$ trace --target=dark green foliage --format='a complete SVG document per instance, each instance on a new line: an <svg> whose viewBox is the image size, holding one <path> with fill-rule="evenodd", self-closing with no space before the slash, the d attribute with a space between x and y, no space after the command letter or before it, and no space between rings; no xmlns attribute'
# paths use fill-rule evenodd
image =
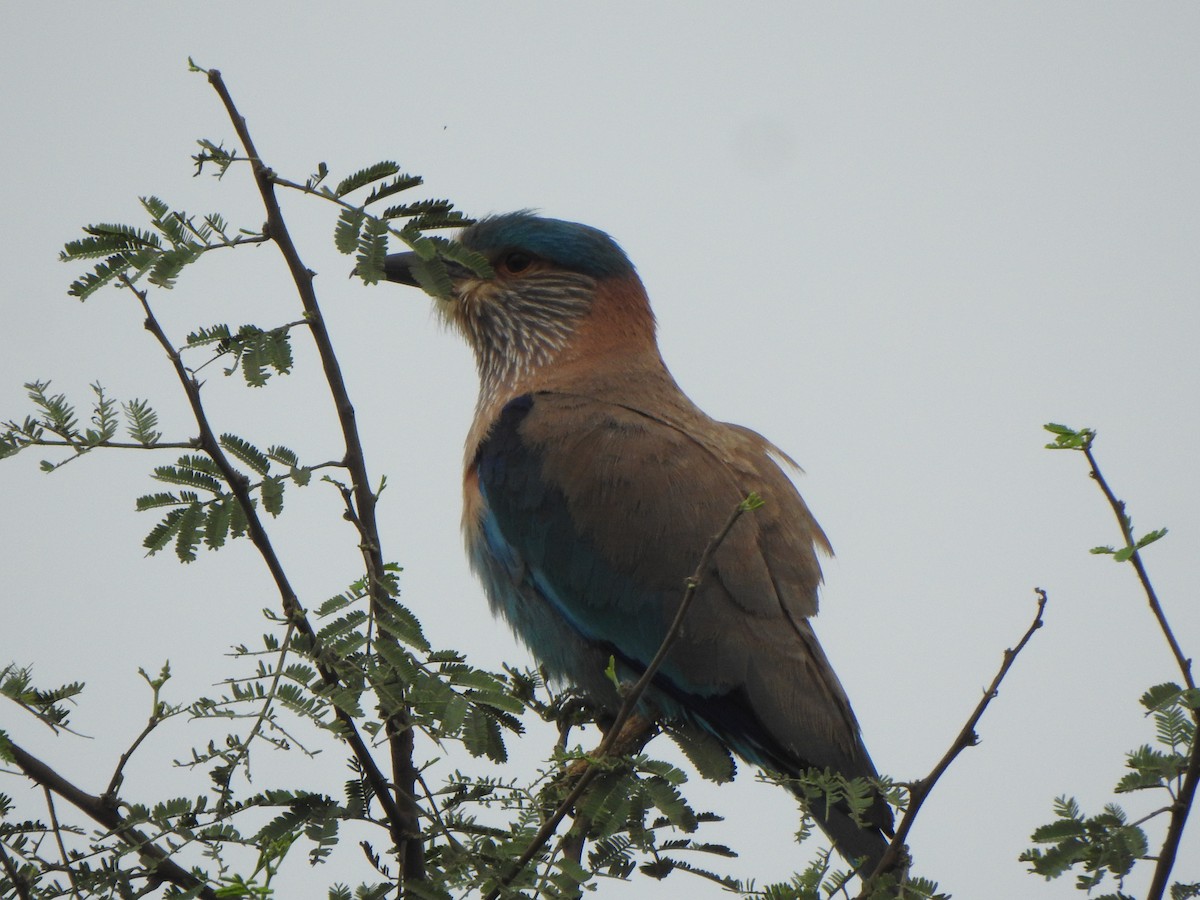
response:
<svg viewBox="0 0 1200 900"><path fill-rule="evenodd" d="M357 171L343 179L332 192L332 196L339 198L343 197L347 194L366 186L399 173L401 169L397 163L390 161L382 161Z"/></svg>
<svg viewBox="0 0 1200 900"><path fill-rule="evenodd" d="M367 219L359 234L357 246L358 251L356 271L365 283L372 284L384 280L383 266L388 249L387 238L389 230L387 223L383 220L372 217Z"/></svg>
<svg viewBox="0 0 1200 900"><path fill-rule="evenodd" d="M339 216L338 222L334 232L335 246L341 252L348 255L355 252L359 244L359 237L362 225L366 218L366 214L358 209L343 209Z"/></svg>
<svg viewBox="0 0 1200 900"><path fill-rule="evenodd" d="M239 158L235 151L226 150L222 144L205 139L200 139L196 141L201 150L192 158L196 165L196 175L202 174L205 165L212 165L217 170L214 174L219 178L224 176L229 167Z"/></svg>
<svg viewBox="0 0 1200 900"><path fill-rule="evenodd" d="M217 248L265 240L261 233L242 229L236 237L230 237L225 219L217 214L195 217L183 211L172 211L165 202L153 195L140 199L153 230L147 230L125 224L105 223L86 226L83 230L87 237L65 243L59 257L62 262L104 258L92 271L81 276L70 287L68 294L84 301L103 286L115 282L130 287L144 276L151 285L166 289L173 288L184 268L200 259L203 254ZM215 145L205 148L204 161L215 161L220 150ZM232 160L228 159L223 162L226 167Z"/></svg>
<svg viewBox="0 0 1200 900"><path fill-rule="evenodd" d="M122 408L126 418L129 435L136 441L144 445L149 446L157 443L163 435L157 430L158 420L157 414L145 400L135 399L122 404Z"/></svg>
<svg viewBox="0 0 1200 900"><path fill-rule="evenodd" d="M1119 886L1138 861L1151 851L1148 839L1140 824L1128 822L1125 810L1111 803L1098 815L1086 816L1073 798L1059 797L1054 804L1055 821L1035 829L1031 839L1041 846L1025 850L1020 859L1031 864L1031 870L1051 880L1077 868L1076 887L1089 891L1101 884L1107 874L1114 876ZM1115 791L1121 793L1149 790L1163 790L1171 801L1179 791L1196 731L1190 713L1197 700L1196 692L1168 683L1153 687L1141 697L1141 704L1154 719L1159 749L1145 744L1127 755L1128 772L1117 783ZM1146 818L1152 818L1165 811L1161 808Z"/></svg>
<svg viewBox="0 0 1200 900"><path fill-rule="evenodd" d="M145 538L143 544L152 556L174 539L176 554L184 562L194 561L201 541L212 550L222 547L230 537L241 537L247 533L248 521L246 511L231 489L220 466L210 457L197 454L186 454L178 458L175 464L155 466L153 477L157 480L193 489L176 492L159 492L140 496L135 503L138 511L172 508ZM260 479L254 482L239 473L253 505L255 493L263 509L274 517L283 512L285 480L283 476L268 474L273 460L289 466L288 478L302 487L310 482L311 470L299 465L295 453L284 447L274 446L266 453L237 435L227 433L218 438L221 449Z"/></svg>
<svg viewBox="0 0 1200 900"><path fill-rule="evenodd" d="M0 459L14 455L29 446L46 446L67 448L74 452L57 463L42 461L43 471L52 471L97 447L112 446L120 426L117 410L119 405L124 415L127 433L139 444L152 447L162 436L156 429L158 414L143 400L134 400L119 404L108 396L100 383L91 384L94 397L91 408L90 427L81 428L75 406L62 393L52 394L48 392L50 381L34 381L24 385L36 411L22 421L12 420L0 423Z"/></svg>
<svg viewBox="0 0 1200 900"><path fill-rule="evenodd" d="M471 220L461 212L454 209L451 201L442 199L424 200L386 208L381 217L388 220L412 216L414 226L422 230L465 226L471 224Z"/></svg>
<svg viewBox="0 0 1200 900"><path fill-rule="evenodd" d="M1048 849L1032 848L1021 854L1020 860L1031 863L1031 870L1049 879L1061 876L1079 863L1084 871L1077 876L1076 887L1089 892L1111 874L1120 882L1131 870L1137 859L1148 853L1149 845L1144 831L1138 826L1128 823L1124 811L1114 804L1106 804L1103 813L1086 818L1073 798L1059 797L1053 807L1058 820L1035 830L1031 838L1035 843L1050 845Z"/></svg>
<svg viewBox="0 0 1200 900"><path fill-rule="evenodd" d="M200 347L215 344L217 357L228 355L233 357L230 367L224 370L227 377L240 369L249 386L259 387L264 386L272 374L268 368L281 375L290 373L293 363L289 325L266 330L253 325L242 325L235 334L225 323L199 329L187 335L187 347Z"/></svg>
<svg viewBox="0 0 1200 900"><path fill-rule="evenodd" d="M380 200L422 184L424 180L418 176L402 174L391 180L375 187L364 202L364 207ZM429 227L422 225L421 227Z"/></svg>

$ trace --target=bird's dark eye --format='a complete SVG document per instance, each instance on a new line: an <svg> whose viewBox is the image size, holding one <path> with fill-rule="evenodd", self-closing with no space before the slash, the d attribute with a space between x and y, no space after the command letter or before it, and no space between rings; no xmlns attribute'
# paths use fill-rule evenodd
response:
<svg viewBox="0 0 1200 900"><path fill-rule="evenodd" d="M504 255L501 261L501 268L506 272L512 274L516 274L521 272L528 268L533 262L533 257L529 254L522 251L511 251Z"/></svg>

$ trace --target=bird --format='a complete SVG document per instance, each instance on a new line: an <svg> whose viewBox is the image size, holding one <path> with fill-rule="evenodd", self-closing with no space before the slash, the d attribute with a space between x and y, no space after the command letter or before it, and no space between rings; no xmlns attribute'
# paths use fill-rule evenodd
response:
<svg viewBox="0 0 1200 900"><path fill-rule="evenodd" d="M457 245L486 259L494 274L488 278L446 256L451 291L436 300L441 317L472 347L478 369L479 393L465 448L463 530L470 565L483 583L492 611L504 618L553 679L576 687L600 709L615 710L620 698L608 671L611 661L624 680L639 678L660 646L683 597L686 581L739 501L755 492L764 506L740 517L711 555L677 638L641 701L653 716L707 731L751 764L792 776L814 767L848 776L878 777L849 701L809 621L818 612L819 553L831 553L830 544L784 468L796 464L758 432L706 416L681 390L662 359L647 291L624 250L602 229L524 211L484 217L459 232ZM869 875L884 855L892 832L892 813L877 795L860 825L843 804L809 803L809 810L843 857ZM422 256L406 251L386 256L383 273L389 282L421 287Z"/></svg>

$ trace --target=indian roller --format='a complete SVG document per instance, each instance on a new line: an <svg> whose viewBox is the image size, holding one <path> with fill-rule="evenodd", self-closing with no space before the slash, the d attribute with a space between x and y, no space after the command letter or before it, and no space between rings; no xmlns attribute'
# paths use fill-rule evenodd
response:
<svg viewBox="0 0 1200 900"><path fill-rule="evenodd" d="M620 699L605 671L613 659L621 676L636 679L656 653L704 551L738 503L754 491L766 505L741 517L711 558L676 642L642 701L652 715L709 731L747 761L789 775L814 766L851 776L876 776L851 705L811 626L821 575L816 551L830 552L829 542L779 462L795 466L783 452L753 430L711 419L681 391L659 355L654 315L636 269L613 239L594 227L519 212L482 219L459 234L458 242L488 259L496 275L485 279L449 261L452 295L437 302L441 313L474 349L480 383L475 417L466 442L463 525L470 564L484 584L493 611L504 617L552 678L575 685L601 709L615 710ZM862 827L840 806L811 803L811 812L844 857L869 873L885 852L893 822L886 804L877 797ZM416 253L388 255L384 272L389 281L418 286Z"/></svg>

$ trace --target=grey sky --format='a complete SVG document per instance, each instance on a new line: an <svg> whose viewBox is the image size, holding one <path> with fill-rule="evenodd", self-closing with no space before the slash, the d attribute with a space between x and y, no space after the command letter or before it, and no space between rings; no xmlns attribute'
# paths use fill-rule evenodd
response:
<svg viewBox="0 0 1200 900"><path fill-rule="evenodd" d="M1146 686L1178 677L1130 572L1085 551L1117 540L1111 516L1076 455L1043 451L1045 420L1097 427L1099 459L1141 530L1171 528L1147 562L1186 651L1200 652L1194 549L1200 536L1196 469L1200 260L1200 7L1186 3L1001 4L667 4L351 5L262 4L193 9L167 4L12 5L1 55L5 226L0 418L25 415L22 381L44 377L81 400L97 378L118 396L145 395L161 409L169 437L190 435L183 402L129 298L107 290L82 306L64 294L76 271L54 261L59 247L89 221L139 221L139 193L255 226L263 217L245 180L190 179L193 138L233 139L216 97L185 59L222 69L269 163L301 180L323 159L338 174L389 157L473 214L529 207L606 229L634 259L655 303L663 352L679 382L707 412L760 430L805 466L798 484L835 546L817 629L853 701L877 764L901 779L924 775L942 753L1032 614L1034 585L1050 592L1047 620L981 726L982 745L962 755L911 834L918 867L960 898L1070 897L1070 880L1044 885L1015 859L1060 792L1097 811L1122 773L1123 753L1153 737L1135 702ZM6 709L0 722L94 791L147 714L135 667L173 663L182 700L226 673L225 648L259 635L270 588L246 545L180 567L169 554L143 561L140 540L154 522L131 511L157 456L96 454L43 478L32 453L0 465L5 583L0 659L34 663L42 680L88 680L77 722L96 741L52 740ZM382 512L388 556L404 564L405 601L424 618L436 643L468 649L483 666L527 658L492 619L463 559L457 525L461 448L476 389L468 349L436 326L422 295L395 287L362 288L332 246L330 211L291 199L287 208L340 348L376 473L390 479ZM274 251L260 247L207 263L156 304L177 338L202 323L284 322L296 312ZM320 461L335 453L332 410L306 400L304 375L251 393L214 375L207 391L223 427ZM766 881L798 868L791 801L744 775L725 788L696 787L697 804L731 816L712 836L745 851L729 871ZM336 498L312 488L272 528L309 606L340 590L357 575L353 536L336 518ZM721 896L718 888L677 875L664 884L603 885L604 897ZM192 737L175 727L144 750L163 778ZM1200 880L1200 827L1193 823L1177 876ZM325 758L330 791L344 778L340 759ZM1136 816L1153 800L1122 798Z"/></svg>

